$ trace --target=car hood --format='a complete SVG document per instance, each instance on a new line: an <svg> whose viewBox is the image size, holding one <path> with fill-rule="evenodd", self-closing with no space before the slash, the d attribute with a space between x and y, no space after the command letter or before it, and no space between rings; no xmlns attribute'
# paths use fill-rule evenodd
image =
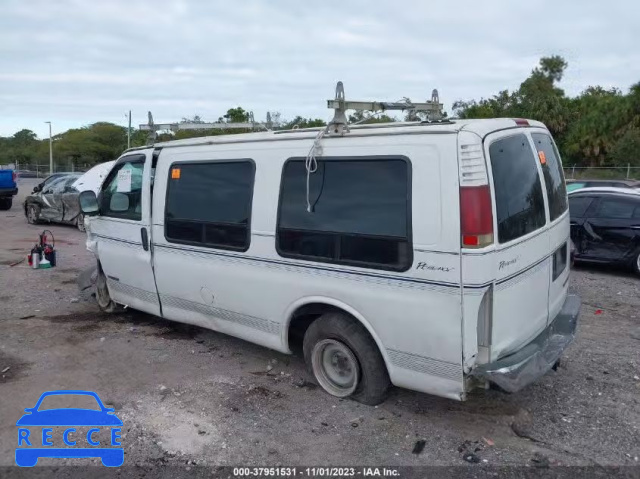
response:
<svg viewBox="0 0 640 479"><path fill-rule="evenodd" d="M16 423L17 426L122 426L122 423L116 415L100 411L85 409L66 408L64 409L54 409L29 413L22 416Z"/></svg>
<svg viewBox="0 0 640 479"><path fill-rule="evenodd" d="M80 192L88 190L94 191L97 195L99 193L102 183L111 170L116 161L110 161L96 165L84 174L77 180L73 183L73 187L77 189Z"/></svg>

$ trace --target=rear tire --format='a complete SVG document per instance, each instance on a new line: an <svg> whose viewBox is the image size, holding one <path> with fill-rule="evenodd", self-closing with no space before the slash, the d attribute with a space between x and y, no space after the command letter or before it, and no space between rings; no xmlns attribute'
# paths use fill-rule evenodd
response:
<svg viewBox="0 0 640 479"><path fill-rule="evenodd" d="M635 263L633 266L633 268L636 274L640 275L640 252L639 252L637 257L636 258Z"/></svg>
<svg viewBox="0 0 640 479"><path fill-rule="evenodd" d="M0 210L10 210L12 206L12 198L1 198L0 201Z"/></svg>
<svg viewBox="0 0 640 479"><path fill-rule="evenodd" d="M40 213L40 209L37 205L31 204L27 206L26 212L27 220L29 224L37 224L39 221Z"/></svg>
<svg viewBox="0 0 640 479"><path fill-rule="evenodd" d="M119 308L117 304L113 301L108 290L107 279L100 266L98 270L96 282L96 299L99 309L103 312L108 313L112 313L116 312Z"/></svg>
<svg viewBox="0 0 640 479"><path fill-rule="evenodd" d="M330 394L337 397L348 397L367 405L377 405L384 401L390 385L390 381L385 363L376 343L361 324L346 314L338 313L327 313L312 323L306 331L303 343L305 361L311 373L323 389Z"/></svg>

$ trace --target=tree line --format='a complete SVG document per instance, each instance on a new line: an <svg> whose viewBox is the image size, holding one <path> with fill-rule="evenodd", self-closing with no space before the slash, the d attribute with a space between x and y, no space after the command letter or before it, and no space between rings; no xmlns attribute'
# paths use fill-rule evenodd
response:
<svg viewBox="0 0 640 479"><path fill-rule="evenodd" d="M640 82L636 83L625 93L616 88L607 89L599 86L590 86L577 97L569 97L559 86L568 64L561 56L542 57L540 63L515 91L504 90L489 98L456 101L453 106L454 118L528 118L543 121L552 133L563 157L565 166L640 166ZM91 165L117 158L127 148L127 128L108 122L98 122L81 128L68 130L53 137L53 160L60 164ZM48 163L49 151L49 139L38 139L34 131L23 129L9 137L0 137L0 164L17 163L21 164ZM271 112L273 129L307 128L327 125L322 119L297 116L290 120L283 120L279 112ZM231 130L212 129L208 130L181 130L174 133L159 133L157 141L215 135L242 133L250 130L235 129ZM250 122L250 113L241 107L234 107L218 118L218 122L235 123ZM350 123L392 122L398 119L385 115L357 112L349 116ZM135 129L131 131L131 147L147 144L148 133ZM205 123L199 115L183 118L182 122ZM414 118L405 115L405 120Z"/></svg>

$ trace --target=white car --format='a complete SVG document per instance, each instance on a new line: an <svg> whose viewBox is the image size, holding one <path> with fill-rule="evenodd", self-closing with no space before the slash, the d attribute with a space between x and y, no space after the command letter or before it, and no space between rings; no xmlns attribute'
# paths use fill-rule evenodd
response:
<svg viewBox="0 0 640 479"><path fill-rule="evenodd" d="M383 400L390 384L463 401L468 391L492 381L506 391L517 391L550 370L574 336L580 305L579 297L569 295L569 214L561 162L550 133L542 123L517 119L494 119L424 123L418 122L352 126L341 135L331 128L254 133L180 140L129 150L119 159L98 194L81 193L84 214L93 216L87 243L99 262L97 301L106 312L121 304L169 319L213 329L287 353L301 349L312 373L327 393L373 405Z"/></svg>

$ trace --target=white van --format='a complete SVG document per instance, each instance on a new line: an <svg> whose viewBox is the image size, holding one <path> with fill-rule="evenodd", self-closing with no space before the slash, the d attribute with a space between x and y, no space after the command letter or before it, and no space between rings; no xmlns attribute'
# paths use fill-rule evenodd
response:
<svg viewBox="0 0 640 479"><path fill-rule="evenodd" d="M252 133L181 140L126 151L106 179L98 196L84 191L80 198L85 215L93 215L87 243L98 259L97 300L106 312L120 304L161 317L226 333L286 353L301 349L315 379L330 394L372 404L381 402L390 384L463 401L470 390L492 382L508 392L517 391L554 367L575 333L581 300L567 294L569 278L568 256L570 227L565 186L559 154L547 129L540 122L516 119L397 123L353 126L336 136L317 129Z"/></svg>

